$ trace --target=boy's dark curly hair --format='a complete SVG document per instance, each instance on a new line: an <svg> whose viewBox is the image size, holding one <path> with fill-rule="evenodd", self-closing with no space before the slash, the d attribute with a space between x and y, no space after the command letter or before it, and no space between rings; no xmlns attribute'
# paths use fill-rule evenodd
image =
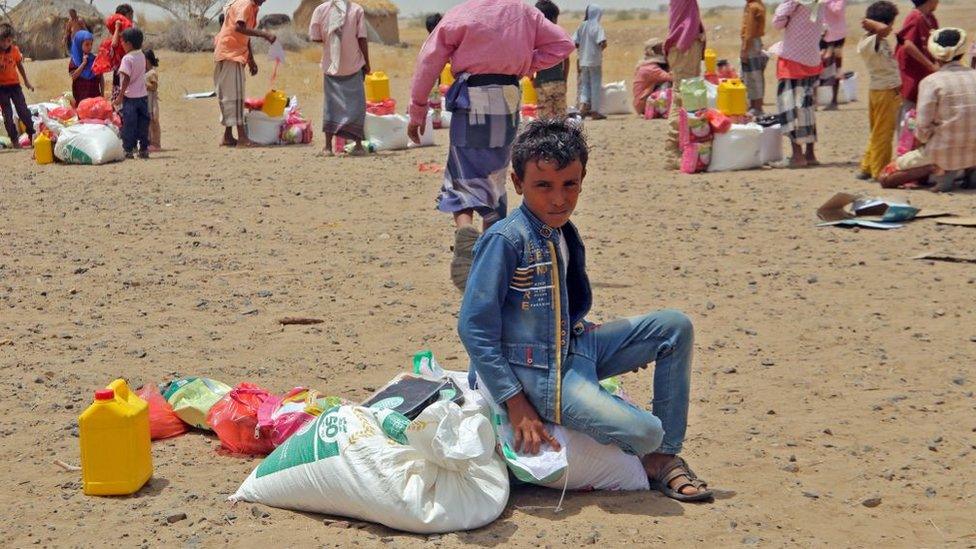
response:
<svg viewBox="0 0 976 549"><path fill-rule="evenodd" d="M3 40L14 37L15 33L13 26L8 23L0 23L0 40Z"/></svg>
<svg viewBox="0 0 976 549"><path fill-rule="evenodd" d="M545 18L552 23L556 23L560 14L560 10L557 5L550 0L540 0L534 5L538 10L542 12Z"/></svg>
<svg viewBox="0 0 976 549"><path fill-rule="evenodd" d="M125 42L129 43L136 51L142 48L144 40L144 34L138 27L131 27L122 32L121 39Z"/></svg>
<svg viewBox="0 0 976 549"><path fill-rule="evenodd" d="M866 18L875 21L888 25L892 24L895 20L899 12L897 6L893 3L887 0L880 0L871 4L867 9L866 14Z"/></svg>
<svg viewBox="0 0 976 549"><path fill-rule="evenodd" d="M425 26L428 33L432 33L441 20L443 16L439 13L434 13L428 15L425 19Z"/></svg>
<svg viewBox="0 0 976 549"><path fill-rule="evenodd" d="M518 178L524 178L526 165L530 162L550 162L556 165L561 170L575 160L579 160L585 169L588 158L588 147L585 136L578 125L563 118L546 119L542 118L529 123L516 138L512 147L512 166Z"/></svg>

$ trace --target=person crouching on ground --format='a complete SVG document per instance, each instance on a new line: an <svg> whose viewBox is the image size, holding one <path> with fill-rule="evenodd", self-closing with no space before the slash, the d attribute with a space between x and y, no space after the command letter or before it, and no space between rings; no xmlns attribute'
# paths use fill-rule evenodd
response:
<svg viewBox="0 0 976 549"><path fill-rule="evenodd" d="M891 34L894 21L898 14L898 9L891 1L881 0L872 4L867 8L866 17L862 24L868 34L858 42L857 50L864 62L870 77L869 116L870 137L867 149L863 157L857 179L864 180L878 178L892 158L892 144L902 104L901 89L901 78L898 65L887 37Z"/></svg>
<svg viewBox="0 0 976 549"><path fill-rule="evenodd" d="M411 140L419 144L427 116L429 91L449 60L456 78L445 99L447 109L452 112L450 135L451 140L442 188L436 204L439 210L453 215L456 227L454 253L450 270L452 283L463 291L472 259L472 249L480 234L473 224L474 212L480 214L485 229L507 215L506 181L512 142L519 124L520 78L559 63L567 58L574 48L573 42L562 28L548 21L540 11L520 0L469 0L448 11L427 39L418 55L411 87L410 120L407 131ZM499 53L499 44L504 44L504 56Z"/></svg>
<svg viewBox="0 0 976 549"><path fill-rule="evenodd" d="M32 118L21 85L21 77L25 86L33 92L34 88L31 84L22 63L23 57L19 48L14 43L14 28L9 24L0 22L0 107L6 131L11 140L13 148L20 148L18 137L18 127L13 115L15 110L20 121L24 124L29 141L33 143L35 130L32 122Z"/></svg>
<svg viewBox="0 0 976 549"><path fill-rule="evenodd" d="M644 43L644 59L637 64L632 86L633 96L633 107L638 115L644 115L647 100L650 95L666 84L671 83L671 77L663 51L663 41L656 38L651 38Z"/></svg>
<svg viewBox="0 0 976 549"><path fill-rule="evenodd" d="M327 0L316 8L312 16L309 28L309 36L312 41L321 43L323 50L321 66L324 73L324 102L323 131L326 136L322 156L333 156L332 144L334 136L356 141L351 156L362 156L366 152L363 146L366 105L364 81L365 75L371 72L367 39L365 12L359 4L345 0Z"/></svg>
<svg viewBox="0 0 976 549"><path fill-rule="evenodd" d="M583 187L589 152L579 126L565 120L540 119L529 124L513 143L511 180L524 202L512 215L492 226L476 244L474 261L460 310L458 332L471 360L471 384L482 383L495 400L506 408L514 430L516 448L535 455L544 443L557 450L560 446L547 429L546 422L565 426L641 458L653 488L678 501L705 501L714 495L679 455L686 434L694 331L688 317L677 311L667 310L597 325L584 320L592 301L581 236L570 220ZM655 361L652 413L602 390L599 380L645 368Z"/></svg>
<svg viewBox="0 0 976 549"><path fill-rule="evenodd" d="M151 119L146 81L147 62L144 54L141 50L144 38L143 32L135 26L122 32L121 42L126 52L121 61L119 70L120 80L119 94L114 103L116 109L121 109L122 126L121 130L125 158L132 159L137 144L139 148L138 156L143 159L149 159L149 128Z"/></svg>
<svg viewBox="0 0 976 549"><path fill-rule="evenodd" d="M966 172L976 169L976 92L976 71L961 64L966 51L966 33L960 28L943 28L932 32L928 44L928 51L940 67L937 71L923 79L919 85L916 126L916 138L924 145L899 157L895 163L899 171L914 172L916 168L929 167L933 192L952 191L955 181L963 177ZM883 187L896 186L901 182L895 177L881 181Z"/></svg>
<svg viewBox="0 0 976 549"><path fill-rule="evenodd" d="M222 14L224 19L220 30L214 39L214 83L220 108L220 119L225 131L220 145L246 147L253 146L246 133L244 110L245 90L244 66L247 66L251 76L257 75L258 69L250 43L250 37L260 37L273 44L276 39L275 35L269 32L256 29L258 10L265 0L233 0L225 6ZM236 126L239 138L234 139L233 130Z"/></svg>

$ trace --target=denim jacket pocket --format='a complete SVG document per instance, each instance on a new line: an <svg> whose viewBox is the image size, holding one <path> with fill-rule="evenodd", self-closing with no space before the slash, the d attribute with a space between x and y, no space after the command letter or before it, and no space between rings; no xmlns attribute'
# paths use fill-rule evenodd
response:
<svg viewBox="0 0 976 549"><path fill-rule="evenodd" d="M549 365L548 356L549 350L546 345L520 344L512 344L502 343L502 348L507 359L511 365L541 369L548 369Z"/></svg>

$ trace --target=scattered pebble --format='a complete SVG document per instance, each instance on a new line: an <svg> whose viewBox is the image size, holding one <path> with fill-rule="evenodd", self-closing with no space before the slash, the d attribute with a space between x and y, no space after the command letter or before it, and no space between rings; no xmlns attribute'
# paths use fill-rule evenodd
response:
<svg viewBox="0 0 976 549"><path fill-rule="evenodd" d="M871 497L864 499L861 503L864 507L873 508L879 506L882 502L882 498L877 496Z"/></svg>
<svg viewBox="0 0 976 549"><path fill-rule="evenodd" d="M802 494L804 496L811 499L819 499L820 495L816 492L810 491L803 491Z"/></svg>
<svg viewBox="0 0 976 549"><path fill-rule="evenodd" d="M167 523L172 524L187 519L187 514L183 512L177 512L169 515L166 518Z"/></svg>
<svg viewBox="0 0 976 549"><path fill-rule="evenodd" d="M799 466L795 463L788 463L782 467L782 471L783 470L790 473L798 473L799 471Z"/></svg>
<svg viewBox="0 0 976 549"><path fill-rule="evenodd" d="M271 514L255 505L251 507L251 514L256 518L269 518Z"/></svg>

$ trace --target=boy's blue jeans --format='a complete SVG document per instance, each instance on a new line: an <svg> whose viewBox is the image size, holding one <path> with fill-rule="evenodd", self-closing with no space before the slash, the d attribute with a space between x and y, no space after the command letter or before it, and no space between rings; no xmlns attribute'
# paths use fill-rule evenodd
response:
<svg viewBox="0 0 976 549"><path fill-rule="evenodd" d="M602 91L602 66L597 66L593 67L579 67L578 97L579 102L589 104L591 111L598 112L601 105Z"/></svg>
<svg viewBox="0 0 976 549"><path fill-rule="evenodd" d="M126 153L132 153L138 144L140 151L147 151L149 147L149 127L151 119L149 111L148 97L134 98L125 97L123 101L122 110L122 129L121 129L123 148Z"/></svg>
<svg viewBox="0 0 976 549"><path fill-rule="evenodd" d="M653 452L672 454L680 453L686 430L690 388L690 366L693 348L693 329L689 318L679 311L663 310L643 316L617 320L598 326L591 326L582 334L572 338L562 380L562 423L565 427L585 433L601 443L616 445L626 452L640 457ZM599 384L599 380L629 372L652 362L654 366L652 413L605 392Z"/></svg>

